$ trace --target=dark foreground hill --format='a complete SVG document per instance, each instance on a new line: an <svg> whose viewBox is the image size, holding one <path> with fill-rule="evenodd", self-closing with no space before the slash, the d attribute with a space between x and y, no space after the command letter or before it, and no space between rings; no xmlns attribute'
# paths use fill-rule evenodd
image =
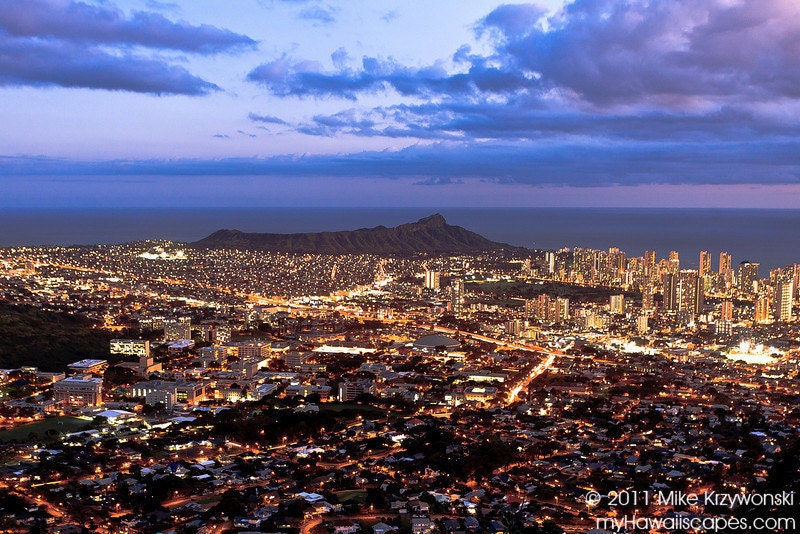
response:
<svg viewBox="0 0 800 534"><path fill-rule="evenodd" d="M333 232L285 234L257 233L247 233L236 230L220 230L191 245L197 248L222 248L294 253L399 255L409 255L417 253L440 254L455 254L505 250L510 251L521 251L525 249L494 242L461 227L447 224L443 216L436 214L412 223L404 224L391 228L380 226L374 228Z"/></svg>

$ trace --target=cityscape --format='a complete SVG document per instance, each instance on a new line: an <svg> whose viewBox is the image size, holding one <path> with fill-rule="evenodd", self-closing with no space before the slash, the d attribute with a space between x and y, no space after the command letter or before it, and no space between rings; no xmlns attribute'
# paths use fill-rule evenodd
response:
<svg viewBox="0 0 800 534"><path fill-rule="evenodd" d="M333 0L0 0L0 534L792 534L800 532L800 4L795 0Z"/></svg>
<svg viewBox="0 0 800 534"><path fill-rule="evenodd" d="M695 259L647 252L635 258L618 249L531 250L514 247L457 255L415 254L408 256L306 254L198 247L187 243L143 241L110 246L5 248L1 250L3 321L81 317L71 331L94 334L82 356L53 358L25 332L10 332L8 357L20 346L35 346L34 352L2 372L2 499L4 531L113 532L395 532L592 533L638 531L612 521L635 514L671 521L774 518L772 526L758 531L793 532L797 506L787 506L798 483L798 360L800 352L796 312L800 263L761 273L758 262L733 258L726 252L699 251ZM676 492L727 496L784 492L783 501L756 504L679 500ZM47 336L51 323L33 323Z"/></svg>

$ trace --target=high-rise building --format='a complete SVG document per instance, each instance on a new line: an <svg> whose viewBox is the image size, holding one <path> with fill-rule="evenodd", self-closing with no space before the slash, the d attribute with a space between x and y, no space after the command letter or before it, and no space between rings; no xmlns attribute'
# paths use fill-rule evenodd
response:
<svg viewBox="0 0 800 534"><path fill-rule="evenodd" d="M720 321L732 321L733 315L733 305L732 301L728 300L721 301Z"/></svg>
<svg viewBox="0 0 800 534"><path fill-rule="evenodd" d="M726 336L731 335L732 331L732 323L733 322L729 321L720 320L715 323L715 334L722 335Z"/></svg>
<svg viewBox="0 0 800 534"><path fill-rule="evenodd" d="M622 315L625 313L625 308L624 295L622 294L610 295L610 311L615 314Z"/></svg>
<svg viewBox="0 0 800 534"><path fill-rule="evenodd" d="M510 335L515 335L515 336L520 334L524 327L524 322L519 319L513 319L505 323L505 332Z"/></svg>
<svg viewBox="0 0 800 534"><path fill-rule="evenodd" d="M679 255L678 251L670 251L668 255L668 259L670 266L670 272L678 272L680 269L680 264Z"/></svg>
<svg viewBox="0 0 800 534"><path fill-rule="evenodd" d="M701 312L704 304L704 296L702 280L699 276L697 271L689 270L683 270L679 272L680 297L679 309L687 311L692 315L696 315Z"/></svg>
<svg viewBox="0 0 800 534"><path fill-rule="evenodd" d="M759 323L764 323L769 321L770 315L770 300L768 296L764 294L757 296L755 301L754 312L754 322Z"/></svg>
<svg viewBox="0 0 800 534"><path fill-rule="evenodd" d="M648 318L646 315L641 315L637 318L637 322L636 324L638 333L643 334L647 333L649 331Z"/></svg>
<svg viewBox="0 0 800 534"><path fill-rule="evenodd" d="M451 304L453 315L459 315L463 312L464 292L464 280L457 278L451 282Z"/></svg>
<svg viewBox="0 0 800 534"><path fill-rule="evenodd" d="M555 314L556 320L566 320L570 318L569 303L569 299L565 298L557 297L555 304Z"/></svg>
<svg viewBox="0 0 800 534"><path fill-rule="evenodd" d="M182 320L174 321L165 322L164 327L164 340L167 341L186 340L191 339L191 323Z"/></svg>
<svg viewBox="0 0 800 534"><path fill-rule="evenodd" d="M624 273L626 265L626 254L617 248L610 248L604 259L605 259L603 267L603 282L610 283L621 281L622 274Z"/></svg>
<svg viewBox="0 0 800 534"><path fill-rule="evenodd" d="M704 296L702 283L702 279L698 276L698 272L693 270L683 270L676 274L669 273L663 276L664 298L664 305L667 310L685 312L692 316L697 315L702 309L704 302Z"/></svg>
<svg viewBox="0 0 800 534"><path fill-rule="evenodd" d="M525 319L528 320L536 315L536 302L532 299L525 299Z"/></svg>
<svg viewBox="0 0 800 534"><path fill-rule="evenodd" d="M655 309L655 301L654 297L655 289L653 282L647 281L644 285L642 291L642 309L645 313L651 311Z"/></svg>
<svg viewBox="0 0 800 534"><path fill-rule="evenodd" d="M597 266L598 258L596 250L588 249L575 249L573 253L573 271L577 279L585 283L590 283L596 281L597 275Z"/></svg>
<svg viewBox="0 0 800 534"><path fill-rule="evenodd" d="M701 251L699 258L699 268L698 270L701 277L708 275L711 271L712 265L712 261L711 254L707 251Z"/></svg>
<svg viewBox="0 0 800 534"><path fill-rule="evenodd" d="M545 261L547 269L547 273L551 275L555 273L556 257L555 252L551 251L547 251L545 257Z"/></svg>
<svg viewBox="0 0 800 534"><path fill-rule="evenodd" d="M657 259L655 251L644 251L644 266L645 276L650 277L655 276L656 272Z"/></svg>
<svg viewBox="0 0 800 534"><path fill-rule="evenodd" d="M795 295L796 297L800 292L799 286L800 284L800 264L792 264L792 276Z"/></svg>
<svg viewBox="0 0 800 534"><path fill-rule="evenodd" d="M720 252L720 255L718 271L719 274L724 274L732 269L732 264L731 255L727 252Z"/></svg>
<svg viewBox="0 0 800 534"><path fill-rule="evenodd" d="M439 271L430 270L426 270L424 276L424 283L426 289L436 290L440 290L440 279L441 275Z"/></svg>
<svg viewBox="0 0 800 534"><path fill-rule="evenodd" d="M741 292L745 294L752 294L754 290L753 284L758 278L759 262L742 261L739 265L738 272L738 287Z"/></svg>
<svg viewBox="0 0 800 534"><path fill-rule="evenodd" d="M537 319L544 321L548 320L549 316L549 312L551 305L551 299L548 294L539 294L536 300L535 307L536 312L535 313Z"/></svg>
<svg viewBox="0 0 800 534"><path fill-rule="evenodd" d="M792 319L792 304L794 291L793 290L793 281L790 277L789 279L783 279L778 282L775 289L774 310L774 316L777 321L786 322L790 322Z"/></svg>
<svg viewBox="0 0 800 534"><path fill-rule="evenodd" d="M677 311L678 307L678 293L677 289L678 285L678 275L671 273L666 273L662 276L663 298L663 306L666 310Z"/></svg>

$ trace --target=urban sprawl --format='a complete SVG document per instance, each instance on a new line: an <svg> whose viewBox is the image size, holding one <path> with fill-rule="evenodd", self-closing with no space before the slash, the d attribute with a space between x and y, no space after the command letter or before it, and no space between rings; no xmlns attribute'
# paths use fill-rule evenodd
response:
<svg viewBox="0 0 800 534"><path fill-rule="evenodd" d="M171 242L141 242L110 246L0 249L0 301L15 309L83 318L75 327L106 335L102 357L77 357L59 368L40 362L0 370L0 529L4 532L258 532L368 534L610 532L607 519L637 515L663 519L793 517L797 508L777 501L654 499L654 495L739 495L787 491L796 486L800 439L800 334L796 320L800 264L763 272L756 261L735 261L728 253L630 257L618 249L475 253L468 256L381 257L369 255L324 255L193 249ZM796 532L791 521L780 529Z"/></svg>

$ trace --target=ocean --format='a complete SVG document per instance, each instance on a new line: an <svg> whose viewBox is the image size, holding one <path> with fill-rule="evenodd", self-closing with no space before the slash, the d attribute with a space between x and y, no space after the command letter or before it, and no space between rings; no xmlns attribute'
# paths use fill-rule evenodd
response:
<svg viewBox="0 0 800 534"><path fill-rule="evenodd" d="M793 263L800 263L800 210L728 209L572 208L352 208L186 208L166 209L0 209L0 247L48 245L107 244L148 239L164 239L176 241L195 241L221 228L255 232L291 233L346 230L384 225L391 226L414 221L437 212L443 214L450 224L462 226L493 240L530 248L553 249L579 247L602 249L617 247L632 256L642 255L645 250L655 250L661 259L671 250L679 251L682 266L697 267L700 250L710 250L716 270L720 250L730 252L735 264L744 260L761 262L761 276L766 275L768 269Z"/></svg>

